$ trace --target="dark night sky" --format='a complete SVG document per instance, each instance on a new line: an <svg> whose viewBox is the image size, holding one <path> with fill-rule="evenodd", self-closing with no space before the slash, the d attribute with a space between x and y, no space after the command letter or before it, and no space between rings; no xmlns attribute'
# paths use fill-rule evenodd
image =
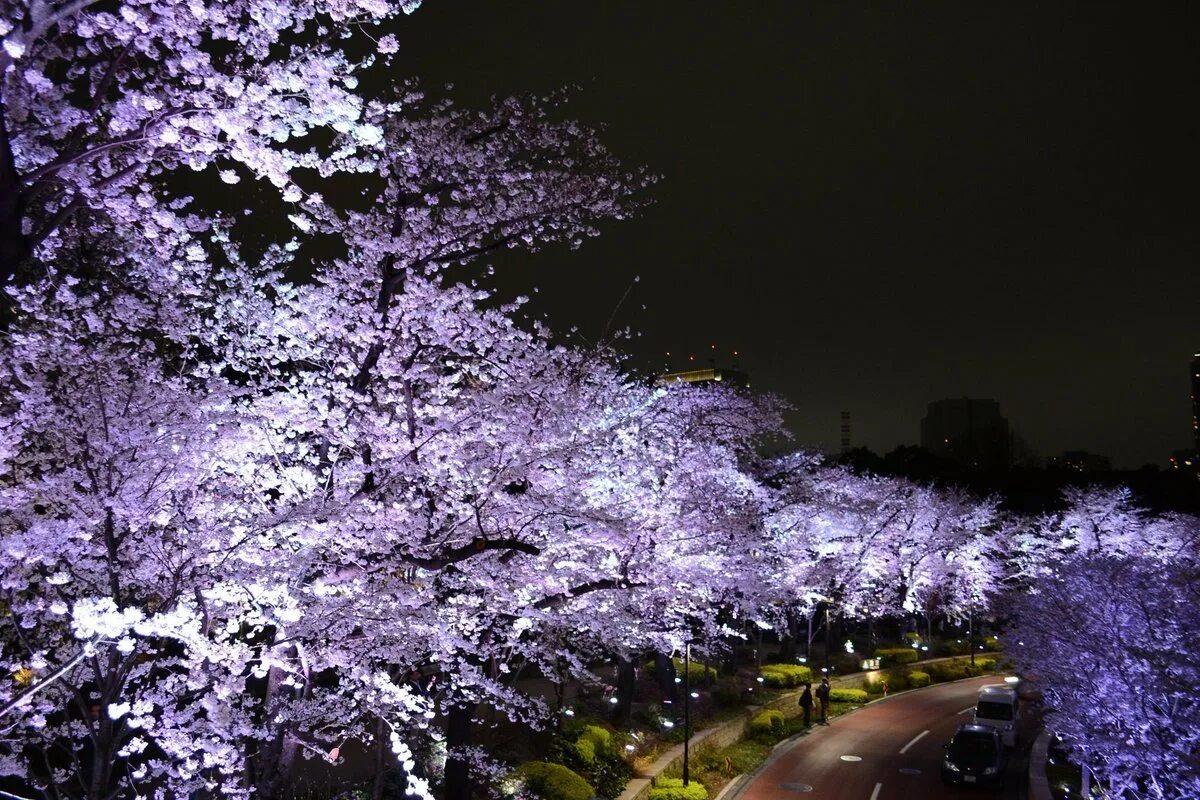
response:
<svg viewBox="0 0 1200 800"><path fill-rule="evenodd" d="M881 452L918 439L918 422L929 400L962 395L996 398L1017 431L1043 456L1078 447L1109 455L1122 467L1157 462L1190 442L1187 360L1200 349L1197 213L1198 8L1187 2L1171 10L1142 4L816 3L794 0L725 2L666 0L430 0L400 27L399 77L418 76L432 89L453 81L452 97L469 106L499 95L581 84L570 114L608 127L605 140L627 162L646 164L665 178L652 192L656 203L632 222L614 223L580 251L506 256L496 264L506 293L540 287L537 303L556 329L595 337L635 274L642 277L617 319L643 333L628 348L643 366L659 365L664 351L703 354L711 343L740 350L755 387L781 393L798 409L791 422L800 445L836 445L839 409L852 411L855 442Z"/></svg>

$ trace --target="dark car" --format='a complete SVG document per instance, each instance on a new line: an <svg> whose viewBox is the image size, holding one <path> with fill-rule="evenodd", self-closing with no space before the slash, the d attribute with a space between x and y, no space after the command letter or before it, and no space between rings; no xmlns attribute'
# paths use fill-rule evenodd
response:
<svg viewBox="0 0 1200 800"><path fill-rule="evenodd" d="M996 785L1002 780L1005 763L1005 749L1000 734L994 728L975 724L966 724L959 727L950 741L944 746L946 750L941 769L941 777L945 784L985 785Z"/></svg>

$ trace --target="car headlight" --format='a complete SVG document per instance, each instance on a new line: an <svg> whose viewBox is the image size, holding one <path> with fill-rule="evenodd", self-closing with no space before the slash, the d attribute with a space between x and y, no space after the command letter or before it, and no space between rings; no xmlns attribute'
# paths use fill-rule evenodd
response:
<svg viewBox="0 0 1200 800"><path fill-rule="evenodd" d="M943 767L948 770L955 772L959 772L960 768L952 761L949 759L944 759L943 763Z"/></svg>

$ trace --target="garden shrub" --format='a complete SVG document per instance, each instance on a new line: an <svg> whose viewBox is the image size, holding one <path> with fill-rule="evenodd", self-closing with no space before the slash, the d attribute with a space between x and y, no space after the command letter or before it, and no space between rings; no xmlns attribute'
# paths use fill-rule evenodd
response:
<svg viewBox="0 0 1200 800"><path fill-rule="evenodd" d="M908 673L908 678L909 684L911 688L921 688L931 685L932 679L928 672L914 670Z"/></svg>
<svg viewBox="0 0 1200 800"><path fill-rule="evenodd" d="M724 769L725 759L720 750L710 744L706 743L698 746L692 752L691 760L692 768L698 775L707 772L718 772Z"/></svg>
<svg viewBox="0 0 1200 800"><path fill-rule="evenodd" d="M954 656L965 655L969 655L970 651L970 644L966 639L947 641L943 643L941 649L944 650L946 655Z"/></svg>
<svg viewBox="0 0 1200 800"><path fill-rule="evenodd" d="M574 741L562 742L552 752L552 757L583 776L595 789L599 795L612 798L620 795L633 773L632 767L625 758L622 749L623 742L609 730L599 725L583 724Z"/></svg>
<svg viewBox="0 0 1200 800"><path fill-rule="evenodd" d="M887 667L901 665L911 663L917 661L918 654L916 650L912 648L883 648L875 651L875 657L879 658L882 667Z"/></svg>
<svg viewBox="0 0 1200 800"><path fill-rule="evenodd" d="M613 743L611 731L597 725L585 725L582 732L573 744L574 751L583 764L590 766L595 764L597 756L603 757L613 753Z"/></svg>
<svg viewBox="0 0 1200 800"><path fill-rule="evenodd" d="M982 642L983 647L988 651L996 651L1000 650L1000 643L998 637L994 636L988 636L983 639Z"/></svg>
<svg viewBox="0 0 1200 800"><path fill-rule="evenodd" d="M581 738L572 744L576 756L582 764L592 766L595 762L595 746L592 740L585 738Z"/></svg>
<svg viewBox="0 0 1200 800"><path fill-rule="evenodd" d="M784 717L780 711L767 709L757 714L750 722L749 727L751 736L758 739L777 739L782 735L784 728Z"/></svg>
<svg viewBox="0 0 1200 800"><path fill-rule="evenodd" d="M970 666L968 662L956 661L936 662L924 665L924 671L936 682L944 682L962 679L970 676Z"/></svg>
<svg viewBox="0 0 1200 800"><path fill-rule="evenodd" d="M649 800L707 800L708 794L706 787L700 782L693 780L685 787L681 778L658 778L654 787L649 790Z"/></svg>
<svg viewBox="0 0 1200 800"><path fill-rule="evenodd" d="M706 684L716 681L718 677L718 670L693 660L690 663L690 681L694 684ZM684 671L684 660L675 657L672 661L676 676L682 679ZM643 668L648 675L655 675L656 665L654 658L644 662Z"/></svg>
<svg viewBox="0 0 1200 800"><path fill-rule="evenodd" d="M543 800L590 800L594 794L593 787L580 775L563 765L544 761L532 761L522 764L515 772L515 776L521 780L528 791Z"/></svg>
<svg viewBox="0 0 1200 800"><path fill-rule="evenodd" d="M740 705L742 701L742 690L736 681L728 678L723 678L711 689L711 696L713 701L717 706L726 707L736 705Z"/></svg>
<svg viewBox="0 0 1200 800"><path fill-rule="evenodd" d="M761 667L761 676L765 685L776 688L796 687L813 680L812 671L809 667L791 664L768 664Z"/></svg>
<svg viewBox="0 0 1200 800"><path fill-rule="evenodd" d="M838 688L833 688L830 692L830 701L862 704L868 702L869 696L865 690L858 689Z"/></svg>
<svg viewBox="0 0 1200 800"><path fill-rule="evenodd" d="M860 671L862 659L858 655L842 654L834 657L831 661L832 674L847 674Z"/></svg>
<svg viewBox="0 0 1200 800"><path fill-rule="evenodd" d="M976 659L975 670L978 674L984 674L995 671L996 665L996 661L993 659Z"/></svg>
<svg viewBox="0 0 1200 800"><path fill-rule="evenodd" d="M889 693L906 690L909 686L908 671L905 669L891 669L883 672L880 679L882 683L887 683Z"/></svg>

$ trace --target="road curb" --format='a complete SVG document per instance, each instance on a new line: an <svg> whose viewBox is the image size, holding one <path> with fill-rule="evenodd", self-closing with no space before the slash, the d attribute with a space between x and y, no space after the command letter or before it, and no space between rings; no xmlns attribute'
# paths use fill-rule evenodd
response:
<svg viewBox="0 0 1200 800"><path fill-rule="evenodd" d="M740 790L741 786L747 781L748 776L744 774L733 777L721 790L713 800L726 800L733 797L732 793Z"/></svg>
<svg viewBox="0 0 1200 800"><path fill-rule="evenodd" d="M1048 730L1043 729L1036 738L1030 752L1028 770L1029 800L1053 800L1046 772L1046 764L1048 756L1048 750L1052 735Z"/></svg>

